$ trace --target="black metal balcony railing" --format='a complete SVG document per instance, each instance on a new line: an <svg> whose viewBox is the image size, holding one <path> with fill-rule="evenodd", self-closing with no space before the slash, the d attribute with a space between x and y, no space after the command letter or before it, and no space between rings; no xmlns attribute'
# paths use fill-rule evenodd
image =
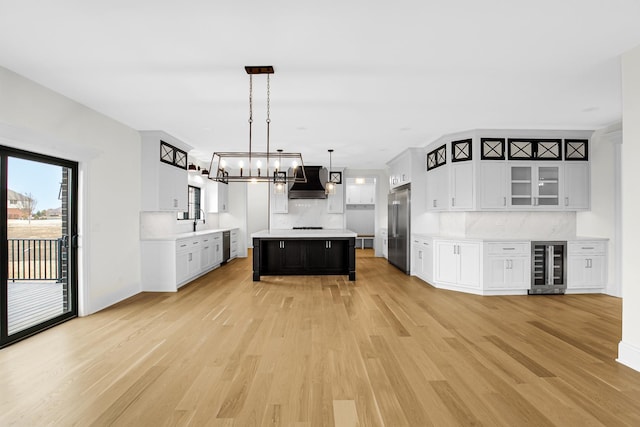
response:
<svg viewBox="0 0 640 427"><path fill-rule="evenodd" d="M14 281L21 280L51 280L62 281L62 273L63 239L27 239L13 238L8 240L8 280Z"/></svg>

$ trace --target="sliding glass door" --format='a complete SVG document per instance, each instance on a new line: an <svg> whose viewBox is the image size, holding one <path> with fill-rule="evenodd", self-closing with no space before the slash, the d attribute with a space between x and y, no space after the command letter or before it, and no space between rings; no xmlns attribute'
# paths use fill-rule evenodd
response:
<svg viewBox="0 0 640 427"><path fill-rule="evenodd" d="M77 163L61 159L0 146L0 224L2 264L0 286L0 348L71 318L77 316L77 263L76 248L77 226Z"/></svg>

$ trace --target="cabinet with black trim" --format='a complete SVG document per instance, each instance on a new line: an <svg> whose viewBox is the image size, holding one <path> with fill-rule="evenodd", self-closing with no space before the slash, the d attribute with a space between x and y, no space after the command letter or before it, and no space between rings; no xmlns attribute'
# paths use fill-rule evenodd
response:
<svg viewBox="0 0 640 427"><path fill-rule="evenodd" d="M184 212L188 210L188 187L187 154L191 147L177 139L161 131L141 131L142 151L142 166L141 170L142 186L142 200L141 205L143 211L167 211Z"/></svg>
<svg viewBox="0 0 640 427"><path fill-rule="evenodd" d="M463 210L465 211L474 209L474 200L475 186L474 173L473 152L473 142L471 138L451 142L451 162L449 174L449 203L450 210Z"/></svg>
<svg viewBox="0 0 640 427"><path fill-rule="evenodd" d="M426 195L427 202L426 207L428 211L441 211L448 210L449 206L449 172L447 160L447 144L443 144L427 152L426 161L427 176Z"/></svg>
<svg viewBox="0 0 640 427"><path fill-rule="evenodd" d="M519 138L509 138L507 143L508 153L508 160L562 160L562 139L541 139Z"/></svg>

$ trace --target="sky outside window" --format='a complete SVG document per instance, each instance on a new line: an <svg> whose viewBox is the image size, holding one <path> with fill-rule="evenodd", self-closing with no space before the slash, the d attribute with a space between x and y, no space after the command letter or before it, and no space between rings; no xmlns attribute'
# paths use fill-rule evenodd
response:
<svg viewBox="0 0 640 427"><path fill-rule="evenodd" d="M51 165L44 163L21 159L13 157L8 157L8 188L24 195L31 193L33 197L37 202L35 211L39 211L49 209L53 209L61 207L61 202L58 198L62 176L62 171L60 166Z"/></svg>

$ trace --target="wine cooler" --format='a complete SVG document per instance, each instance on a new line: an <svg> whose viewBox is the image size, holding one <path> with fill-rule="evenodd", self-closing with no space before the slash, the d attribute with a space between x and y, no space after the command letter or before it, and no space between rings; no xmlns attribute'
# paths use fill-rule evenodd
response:
<svg viewBox="0 0 640 427"><path fill-rule="evenodd" d="M531 243L531 248L532 254L531 259L532 265L531 272L532 276L531 287L527 294L564 294L566 287L566 278L567 274L566 269L566 255L567 245L565 241L549 241L543 242L539 241Z"/></svg>

